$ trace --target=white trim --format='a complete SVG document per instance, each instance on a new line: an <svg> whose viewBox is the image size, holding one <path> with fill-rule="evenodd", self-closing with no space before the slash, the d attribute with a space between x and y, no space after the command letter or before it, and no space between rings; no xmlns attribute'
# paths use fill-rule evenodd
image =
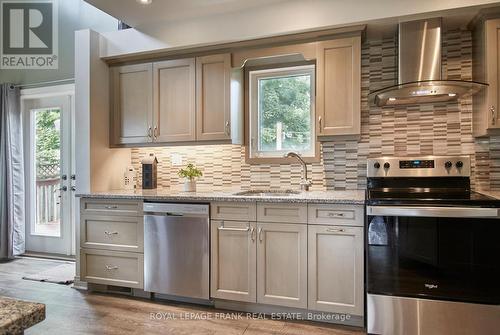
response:
<svg viewBox="0 0 500 335"><path fill-rule="evenodd" d="M301 66L284 67L250 71L249 74L249 123L249 158L253 159L257 158L280 158L291 150L260 151L258 147L259 135L259 96L258 83L260 79L275 78L279 78L292 76L309 75L311 80L310 105L311 148L312 149L306 151L302 150L297 152L306 158L315 157L317 148L316 144L315 125L315 72L315 65L299 65Z"/></svg>
<svg viewBox="0 0 500 335"><path fill-rule="evenodd" d="M21 100L30 99L42 98L51 97L57 96L68 95L74 96L75 92L75 84L66 84L62 85L57 85L41 87L33 88L20 89Z"/></svg>

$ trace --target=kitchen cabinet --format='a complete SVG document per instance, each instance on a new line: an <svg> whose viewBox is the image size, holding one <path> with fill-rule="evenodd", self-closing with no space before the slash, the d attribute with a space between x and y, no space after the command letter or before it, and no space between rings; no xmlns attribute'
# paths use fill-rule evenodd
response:
<svg viewBox="0 0 500 335"><path fill-rule="evenodd" d="M153 145L181 142L186 143L198 143L220 141L226 143L241 144L243 140L243 75L241 69L231 69L230 54L219 54L200 57L180 59L126 66L113 67L111 82L111 146L131 146L135 144Z"/></svg>
<svg viewBox="0 0 500 335"><path fill-rule="evenodd" d="M500 71L498 61L500 54L500 19L491 19L479 23L475 28L473 34L473 80L489 84L490 85L473 96L473 132L474 136L487 136L493 134L500 134L500 122L499 118L500 98Z"/></svg>
<svg viewBox="0 0 500 335"><path fill-rule="evenodd" d="M80 270L80 280L90 283L119 286L143 289L144 247L144 220L142 207L143 201L118 199L100 199L82 198L80 202L79 239L79 253L80 257L77 264Z"/></svg>
<svg viewBox="0 0 500 335"><path fill-rule="evenodd" d="M256 222L212 220L211 225L211 296L215 298L246 302L256 302Z"/></svg>
<svg viewBox="0 0 500 335"><path fill-rule="evenodd" d="M307 225L303 224L261 223L257 223L257 301L258 303L300 308L307 308Z"/></svg>
<svg viewBox="0 0 500 335"><path fill-rule="evenodd" d="M350 37L318 42L316 51L317 61L316 109L317 125L317 137L343 135L360 135L361 106L361 36Z"/></svg>
<svg viewBox="0 0 500 335"><path fill-rule="evenodd" d="M317 311L348 314L361 316L364 312L364 302L363 269L364 265L363 254L363 227L315 225L309 225L308 230L308 273L309 277L308 294L308 309Z"/></svg>
<svg viewBox="0 0 500 335"><path fill-rule="evenodd" d="M152 76L153 72L151 63L130 65L112 68L111 73L112 88L111 91L111 112L112 112L110 124L110 140L112 145L137 144L152 142L153 102L153 83Z"/></svg>
<svg viewBox="0 0 500 335"><path fill-rule="evenodd" d="M171 60L153 63L153 87L154 91L153 136L155 142L171 142L194 141L196 138L195 115L195 58L185 58L187 59Z"/></svg>
<svg viewBox="0 0 500 335"><path fill-rule="evenodd" d="M197 133L197 140L224 140L231 139L231 115L230 111L231 67L230 54L221 54L199 57L196 58L196 86L197 106L196 111Z"/></svg>

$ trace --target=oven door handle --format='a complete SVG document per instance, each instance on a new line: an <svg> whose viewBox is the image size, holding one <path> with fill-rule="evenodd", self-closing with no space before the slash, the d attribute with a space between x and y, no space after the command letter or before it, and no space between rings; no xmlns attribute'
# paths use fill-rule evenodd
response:
<svg viewBox="0 0 500 335"><path fill-rule="evenodd" d="M367 206L367 215L372 216L390 216L413 217L447 217L452 218L456 217L469 218L499 218L499 208L482 208L460 207L425 207L403 206Z"/></svg>

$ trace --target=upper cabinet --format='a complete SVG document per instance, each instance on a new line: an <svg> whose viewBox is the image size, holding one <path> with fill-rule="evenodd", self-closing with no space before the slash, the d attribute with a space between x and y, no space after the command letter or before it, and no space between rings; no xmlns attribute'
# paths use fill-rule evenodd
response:
<svg viewBox="0 0 500 335"><path fill-rule="evenodd" d="M500 19L485 20L475 28L473 44L473 80L489 84L489 86L473 96L473 128L474 136L485 136L493 134L500 134L500 124L499 115L500 101L500 75L498 62L500 55Z"/></svg>
<svg viewBox="0 0 500 335"><path fill-rule="evenodd" d="M158 142L168 142L191 141L196 140L195 113L196 104L195 95L195 59L189 57L188 59L172 60L154 63L153 66L154 109L153 132L154 140Z"/></svg>
<svg viewBox="0 0 500 335"><path fill-rule="evenodd" d="M137 144L160 144L182 142L220 141L238 143L241 136L237 131L231 131L232 128L238 130L243 127L232 127L231 122L238 124L242 119L242 105L237 101L243 93L242 85L238 82L243 77L231 69L229 53L193 58L188 58L143 64L122 66L112 68L111 88L112 92L112 107L111 146L119 146Z"/></svg>
<svg viewBox="0 0 500 335"><path fill-rule="evenodd" d="M317 84L316 93L317 133L319 137L325 136L346 135L360 135L360 108L361 98L361 36L354 37L344 38L320 42L317 43Z"/></svg>
<svg viewBox="0 0 500 335"><path fill-rule="evenodd" d="M112 114L110 125L111 125L111 143L115 145L134 144L151 142L152 138L153 110L153 92L152 67L151 63L112 68L111 72L112 80L112 85L111 98L112 104L111 108Z"/></svg>
<svg viewBox="0 0 500 335"><path fill-rule="evenodd" d="M197 130L197 140L225 140L231 138L230 117L230 97L231 63L229 54L224 54L199 57L196 60L196 82L197 110L196 114Z"/></svg>

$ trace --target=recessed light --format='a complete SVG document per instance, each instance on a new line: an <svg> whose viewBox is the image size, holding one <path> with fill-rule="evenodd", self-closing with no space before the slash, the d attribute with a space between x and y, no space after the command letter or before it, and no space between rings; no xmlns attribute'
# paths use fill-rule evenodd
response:
<svg viewBox="0 0 500 335"><path fill-rule="evenodd" d="M456 93L448 93L448 96L451 97L455 97L456 95Z"/></svg>
<svg viewBox="0 0 500 335"><path fill-rule="evenodd" d="M396 101L396 98L392 97L388 98L389 101Z"/></svg>
<svg viewBox="0 0 500 335"><path fill-rule="evenodd" d="M152 0L136 0L139 4L146 5L148 5L152 3Z"/></svg>

